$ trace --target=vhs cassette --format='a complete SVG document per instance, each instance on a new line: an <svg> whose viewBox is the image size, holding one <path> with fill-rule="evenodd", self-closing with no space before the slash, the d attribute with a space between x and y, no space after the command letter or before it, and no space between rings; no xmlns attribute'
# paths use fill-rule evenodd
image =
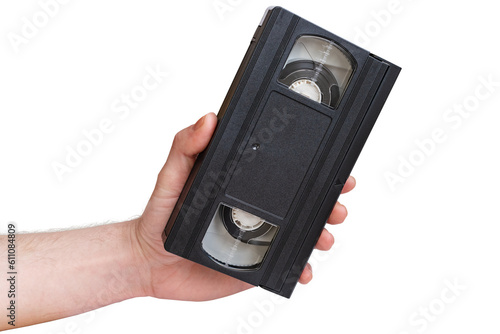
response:
<svg viewBox="0 0 500 334"><path fill-rule="evenodd" d="M199 156L162 235L166 252L170 252L236 278L286 297L290 297L327 220L400 71L399 67L323 29L280 7L274 7L267 10L251 41L247 52L218 114L218 126L207 149Z"/></svg>

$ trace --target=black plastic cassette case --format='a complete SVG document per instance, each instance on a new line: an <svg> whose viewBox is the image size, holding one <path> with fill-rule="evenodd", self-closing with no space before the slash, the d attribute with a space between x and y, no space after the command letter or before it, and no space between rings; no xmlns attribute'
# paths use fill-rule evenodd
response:
<svg viewBox="0 0 500 334"><path fill-rule="evenodd" d="M400 71L399 67L319 27L280 7L267 9L218 114L218 125L208 148L199 156L163 233L165 250L236 278L286 297L290 297L348 177Z"/></svg>

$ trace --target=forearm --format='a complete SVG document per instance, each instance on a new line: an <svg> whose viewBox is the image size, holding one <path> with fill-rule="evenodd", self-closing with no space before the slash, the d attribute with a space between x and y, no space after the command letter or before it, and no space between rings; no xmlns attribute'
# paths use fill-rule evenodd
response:
<svg viewBox="0 0 500 334"><path fill-rule="evenodd" d="M47 233L21 234L16 235L17 257L17 289L16 302L17 308L16 327L24 326L71 316L130 298L145 295L143 284L146 274L145 265L139 262L134 250L134 221L130 221L81 229ZM13 328L2 321L0 329ZM2 247L1 251L6 261L6 247ZM6 244L6 236L1 236L2 244ZM7 305L6 295L2 304Z"/></svg>

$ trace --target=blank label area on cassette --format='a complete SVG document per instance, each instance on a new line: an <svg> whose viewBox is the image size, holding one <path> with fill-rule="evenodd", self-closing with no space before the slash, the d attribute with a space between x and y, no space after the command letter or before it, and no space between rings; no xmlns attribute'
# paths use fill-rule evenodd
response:
<svg viewBox="0 0 500 334"><path fill-rule="evenodd" d="M282 218L286 216L330 125L331 121L330 117L300 103L292 100L277 92L272 92L254 129L244 149L250 154L243 154L236 167L237 172L233 175L226 189L226 195L250 206L257 207L275 216ZM289 175L295 175L291 179Z"/></svg>

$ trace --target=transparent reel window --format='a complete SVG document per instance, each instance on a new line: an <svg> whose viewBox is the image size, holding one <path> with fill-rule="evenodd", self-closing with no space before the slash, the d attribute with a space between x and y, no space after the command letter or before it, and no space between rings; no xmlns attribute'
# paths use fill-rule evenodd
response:
<svg viewBox="0 0 500 334"><path fill-rule="evenodd" d="M202 248L209 255L211 259L223 266L236 270L257 270L261 265L278 231L278 227L267 222L260 218L240 209L230 207L224 204L220 204L214 216L202 241Z"/></svg>
<svg viewBox="0 0 500 334"><path fill-rule="evenodd" d="M279 81L290 89L312 100L323 104L333 108L337 107L345 91L354 70L354 62L349 54L343 50L334 43L326 39L314 36L303 36L298 38L292 49L282 70L279 77Z"/></svg>

